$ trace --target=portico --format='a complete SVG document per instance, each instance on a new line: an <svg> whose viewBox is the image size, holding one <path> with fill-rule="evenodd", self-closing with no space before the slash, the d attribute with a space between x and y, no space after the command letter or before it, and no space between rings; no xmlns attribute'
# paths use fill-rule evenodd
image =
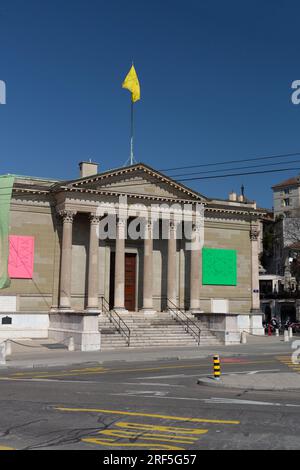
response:
<svg viewBox="0 0 300 470"><path fill-rule="evenodd" d="M89 223L89 237L86 276L86 295L84 310L88 312L100 312L100 295L109 299L113 298L112 308L120 314L128 312L128 304L136 307L132 310L139 310L148 315L158 310L154 308L154 287L153 276L159 272L154 270L153 248L154 242L163 248L156 251L162 255L162 251L167 265L166 282L160 279L159 283L163 286L160 292L160 300L155 296L163 308L165 304L173 308L178 306L179 299L178 258L180 252L177 248L178 238L177 230L178 226L173 219L168 220L168 238L164 240L159 239L153 240L153 222L150 217L144 218L143 232L138 240L132 240L127 236L129 219L124 216L116 219L115 239L109 239L106 244L112 261L105 273L106 277L104 284L110 281L108 291L100 287L99 272L99 265L105 261L101 257L99 246L99 225L103 216L98 216L91 212L86 219ZM60 209L58 213L62 223L60 286L58 310L62 312L73 312L77 309L72 303L72 253L74 224L77 216L80 212L80 205L76 210ZM196 313L200 313L199 285L200 279L201 257L200 230L194 223L192 229L192 236L197 238L198 247L190 250L189 280L189 309ZM127 288L129 271L127 268L126 255L135 255L133 259L136 287L131 294ZM142 276L136 276L138 265L142 266ZM160 272L161 277L165 274L162 268ZM186 241L187 246L190 241Z"/></svg>

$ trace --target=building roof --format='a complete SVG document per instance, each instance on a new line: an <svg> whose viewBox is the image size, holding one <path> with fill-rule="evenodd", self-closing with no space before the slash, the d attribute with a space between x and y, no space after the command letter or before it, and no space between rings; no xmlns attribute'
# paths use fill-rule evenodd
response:
<svg viewBox="0 0 300 470"><path fill-rule="evenodd" d="M247 200L243 202L223 200L213 200L204 196L200 193L188 187L183 184L143 163L140 163L125 167L122 167L92 175L70 180L48 180L40 178L18 176L14 184L14 192L21 193L45 194L50 193L54 194L62 191L109 195L119 195L125 194L140 199L163 200L172 200L176 202L185 202L198 201L203 203L207 209L213 212L222 212L254 215L261 217L266 215L266 210L259 208L257 210L255 203ZM155 184L162 190L162 194L155 192L145 190L147 183L151 189L151 185ZM143 193L138 189L143 188ZM169 190L170 194L166 194Z"/></svg>
<svg viewBox="0 0 300 470"><path fill-rule="evenodd" d="M290 186L294 186L299 184L299 177L292 177L277 184L272 186L272 189L277 189Z"/></svg>

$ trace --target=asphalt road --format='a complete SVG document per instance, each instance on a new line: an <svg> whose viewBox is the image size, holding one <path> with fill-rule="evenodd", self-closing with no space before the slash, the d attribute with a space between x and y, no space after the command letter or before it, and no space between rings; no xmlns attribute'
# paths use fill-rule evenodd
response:
<svg viewBox="0 0 300 470"><path fill-rule="evenodd" d="M217 388L197 385L197 378L210 374L212 369L211 359L198 360L160 361L145 363L86 364L76 367L36 370L0 370L0 448L27 449L81 449L106 450L113 449L132 450L136 449L180 451L198 449L300 449L300 398L298 392L259 392ZM289 367L277 356L259 356L227 358L222 361L222 373L252 373L289 371Z"/></svg>

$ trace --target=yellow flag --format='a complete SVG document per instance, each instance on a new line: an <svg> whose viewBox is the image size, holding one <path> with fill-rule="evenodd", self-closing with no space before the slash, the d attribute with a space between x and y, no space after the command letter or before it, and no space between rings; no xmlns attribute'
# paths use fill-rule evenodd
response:
<svg viewBox="0 0 300 470"><path fill-rule="evenodd" d="M132 101L135 102L139 100L140 100L140 86L139 81L134 67L132 64L132 66L124 81L122 85L122 88L128 89L132 94Z"/></svg>

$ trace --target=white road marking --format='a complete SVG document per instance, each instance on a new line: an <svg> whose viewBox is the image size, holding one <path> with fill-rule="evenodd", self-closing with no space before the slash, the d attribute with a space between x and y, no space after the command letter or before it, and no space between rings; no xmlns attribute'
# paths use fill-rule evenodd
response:
<svg viewBox="0 0 300 470"><path fill-rule="evenodd" d="M127 392L119 393L112 393L109 395L126 396L144 396L146 395L150 397L161 397L165 396L170 392L160 391L142 391L130 390L125 391Z"/></svg>
<svg viewBox="0 0 300 470"><path fill-rule="evenodd" d="M166 396L169 392L147 391L138 391L133 390L122 393L115 393L109 394L115 396L132 396L144 398L153 398L174 400L197 401L209 404L232 404L254 406L265 406L288 407L300 407L300 405L294 404L277 403L269 402L264 402L248 400L244 400L224 398L219 397L217 398L212 397L204 399L188 397L180 397Z"/></svg>
<svg viewBox="0 0 300 470"><path fill-rule="evenodd" d="M280 369L266 369L268 370L263 370L251 371L247 372L247 375L251 375L260 373L265 372L278 372L282 370ZM231 374L229 375L233 375L235 374ZM238 371L237 373L239 373Z"/></svg>
<svg viewBox="0 0 300 470"><path fill-rule="evenodd" d="M167 379L178 378L183 378L196 377L207 376L210 374L208 373L203 373L201 374L179 374L175 375L153 376L149 376L139 377L136 379L143 380L162 379L169 378ZM231 372L223 372L222 375L227 375L246 374L255 374L265 372L278 372L282 369L267 369L265 370L259 370Z"/></svg>
<svg viewBox="0 0 300 470"><path fill-rule="evenodd" d="M185 388L185 385L178 385L162 383L146 382L122 382L121 385L129 385L146 386L162 386L173 387L177 387L175 388L181 387Z"/></svg>
<svg viewBox="0 0 300 470"><path fill-rule="evenodd" d="M216 398L204 399L203 401L207 403L229 404L240 404L247 405L264 406L262 405L269 406L282 406L282 404L278 403L269 402L265 402L249 400L232 399L228 398L222 398L218 397ZM294 405L296 406L300 406L300 405Z"/></svg>
<svg viewBox="0 0 300 470"><path fill-rule="evenodd" d="M178 374L174 375L166 375L160 376L162 375L154 376L150 376L138 377L137 379L141 380L146 379L150 379L148 380L154 379L158 379L173 378L188 377L188 375L182 374ZM199 374L195 375L191 375L194 376L199 376Z"/></svg>
<svg viewBox="0 0 300 470"><path fill-rule="evenodd" d="M10 381L31 382L47 382L66 383L87 384L87 383L92 384L100 384L101 382L96 381L76 380L71 380L51 379L46 379L28 378L24 378L4 377L0 377L0 381Z"/></svg>

